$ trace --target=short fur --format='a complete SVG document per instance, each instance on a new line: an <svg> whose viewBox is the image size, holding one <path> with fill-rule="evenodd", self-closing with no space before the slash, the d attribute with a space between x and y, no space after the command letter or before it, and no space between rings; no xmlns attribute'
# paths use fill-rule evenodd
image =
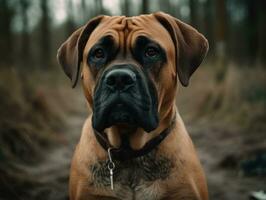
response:
<svg viewBox="0 0 266 200"><path fill-rule="evenodd" d="M107 16L100 16L92 20L71 35L58 51L58 59L68 77L72 80L72 85L75 86L81 70L82 82L85 96L90 107L94 109L94 98L97 85L103 84L105 71L113 68L113 66L129 64L135 68L141 75L143 81L149 82L156 94L148 98L156 99L155 109L158 113L158 125L148 133L140 127L131 130L127 125L114 125L105 129L109 143L114 147L120 147L123 134L128 134L129 142L132 149L141 149L148 141L157 136L175 120L171 133L153 150L144 156L126 161L115 161L116 166L114 174L114 191L110 189L109 174L106 164L108 160L107 152L103 149L95 138L91 115L89 116L84 125L79 143L76 148L72 161L69 188L70 200L77 200L176 200L180 199L193 200L208 200L207 187L203 171L190 138L175 105L178 85L177 76L184 87L188 85L190 77L203 60L208 50L208 41L192 27L165 13L159 12L154 14L131 17L117 16L113 17ZM109 50L109 60L95 67L88 60L91 50L100 40L107 36L114 40L113 49ZM138 53L134 53L134 49L142 46L146 42L135 43L143 36L149 39L148 43L153 43L161 49L161 57L154 61L145 61ZM152 90L147 87L147 91Z"/></svg>

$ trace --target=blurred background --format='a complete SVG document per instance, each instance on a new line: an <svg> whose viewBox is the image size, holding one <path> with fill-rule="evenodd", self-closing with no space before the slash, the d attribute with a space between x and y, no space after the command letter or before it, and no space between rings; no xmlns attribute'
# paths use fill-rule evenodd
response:
<svg viewBox="0 0 266 200"><path fill-rule="evenodd" d="M0 0L0 199L11 200L15 199L24 200L39 199L63 200L68 199L67 189L70 161L75 145L78 141L83 123L89 113L80 87L74 89L56 61L56 52L61 43L76 29L98 14L130 16L158 11L164 11L180 19L193 26L205 35L210 45L210 50L204 62L194 74L188 88L180 88L177 99L177 105L197 149L207 177L211 199L219 200L266 199L259 191L266 191L266 88L266 1L261 0L123 0Z"/></svg>

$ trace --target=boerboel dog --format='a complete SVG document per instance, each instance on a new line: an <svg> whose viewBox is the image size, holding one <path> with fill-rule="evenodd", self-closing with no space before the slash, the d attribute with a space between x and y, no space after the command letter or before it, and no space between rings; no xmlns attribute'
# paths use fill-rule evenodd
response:
<svg viewBox="0 0 266 200"><path fill-rule="evenodd" d="M77 80L81 76L85 96L92 113L85 122L80 139L74 154L71 167L69 191L71 200L191 200L208 200L207 186L202 168L190 138L176 107L176 96L179 80L183 86L187 86L191 76L203 60L208 50L208 43L204 36L192 27L169 15L161 12L152 14L131 17L119 16L98 16L76 31L62 44L58 51L58 60L67 76L71 79L73 88L77 84Z"/></svg>

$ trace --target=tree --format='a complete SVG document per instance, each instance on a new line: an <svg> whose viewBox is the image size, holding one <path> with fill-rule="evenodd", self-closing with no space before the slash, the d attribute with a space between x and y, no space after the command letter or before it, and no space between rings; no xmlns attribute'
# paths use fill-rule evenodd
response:
<svg viewBox="0 0 266 200"><path fill-rule="evenodd" d="M14 10L14 6L13 8L11 4L10 6L10 0L0 0L0 44L1 48L0 49L0 53L1 57L0 62L1 65L11 65L13 60L12 58L13 52L13 34L11 28L11 23L13 19L15 13Z"/></svg>
<svg viewBox="0 0 266 200"><path fill-rule="evenodd" d="M159 6L160 10L168 13L175 17L179 17L179 13L178 9L174 6L172 5L171 0L159 0Z"/></svg>
<svg viewBox="0 0 266 200"><path fill-rule="evenodd" d="M28 0L21 0L19 1L21 9L22 27L22 38L21 51L21 55L22 59L21 59L23 67L24 70L24 67L28 67L30 63L30 42L29 27L29 23L27 13L28 9L30 5L30 1Z"/></svg>
<svg viewBox="0 0 266 200"><path fill-rule="evenodd" d="M224 83L227 72L228 67L226 61L227 60L225 52L226 50L226 31L227 25L226 18L227 14L226 9L226 0L216 0L215 3L215 27L214 25L215 31L215 42L216 40L215 47L216 59L215 81L215 91L211 92L211 95L208 100L208 106L207 110L212 109L216 109L216 110L222 106L223 99L225 96L225 90Z"/></svg>
<svg viewBox="0 0 266 200"><path fill-rule="evenodd" d="M80 8L82 12L82 23L86 22L86 20L88 20L87 8L86 1L87 0L81 0L81 8Z"/></svg>
<svg viewBox="0 0 266 200"><path fill-rule="evenodd" d="M199 24L198 23L198 12L197 14L198 5L197 0L189 0L190 16L190 21L191 25L197 29L198 29Z"/></svg>
<svg viewBox="0 0 266 200"><path fill-rule="evenodd" d="M226 38L227 20L226 1L227 0L216 0L215 3L215 14L216 12L215 20L216 18L215 25L215 42L216 40L215 47L215 52L217 63L216 80L218 84L224 83L223 82L225 78L225 76L227 72L226 43Z"/></svg>
<svg viewBox="0 0 266 200"><path fill-rule="evenodd" d="M265 61L266 54L266 50L265 45L266 44L265 35L266 31L265 24L266 15L265 10L266 2L263 0L253 1L255 0L247 0L245 1L247 13L245 21L246 22L245 27L244 33L246 33L247 47L247 53L246 57L247 57L250 64L254 64L257 61L261 61L259 62L264 63L263 60Z"/></svg>
<svg viewBox="0 0 266 200"><path fill-rule="evenodd" d="M226 4L225 0L216 0L215 7L216 14L215 19L216 19L215 23L215 27L216 51L217 56L220 58L225 56L225 52L226 46L225 48L226 42L226 20L227 16L226 11Z"/></svg>
<svg viewBox="0 0 266 200"><path fill-rule="evenodd" d="M142 0L142 8L141 13L143 14L147 14L149 11L149 4L148 0Z"/></svg>
<svg viewBox="0 0 266 200"><path fill-rule="evenodd" d="M96 9L97 13L95 14L104 14L104 12L102 0L97 0L96 2L95 0Z"/></svg>
<svg viewBox="0 0 266 200"><path fill-rule="evenodd" d="M247 27L248 27L246 31L247 37L247 41L248 45L247 46L248 54L247 56L249 59L250 64L254 62L257 57L258 43L257 30L258 32L258 14L257 1L252 0L248 0L246 3L247 7L247 19L246 17Z"/></svg>
<svg viewBox="0 0 266 200"><path fill-rule="evenodd" d="M121 3L122 10L121 8L122 11L122 14L126 16L130 16L130 1L128 0L122 0Z"/></svg>
<svg viewBox="0 0 266 200"><path fill-rule="evenodd" d="M213 54L213 48L215 44L214 41L214 18L213 9L214 11L213 2L215 1L211 0L207 0L204 2L203 11L203 29L205 33L206 38L208 39L210 50L208 54L211 55Z"/></svg>
<svg viewBox="0 0 266 200"><path fill-rule="evenodd" d="M68 0L67 3L67 21L66 23L67 35L70 35L75 29L74 17L73 8L73 4L72 0ZM84 1L83 3L85 3Z"/></svg>
<svg viewBox="0 0 266 200"><path fill-rule="evenodd" d="M266 36L265 38L266 32L266 28L265 24L266 18L266 14L265 10L266 6L266 1L264 0L259 0L258 3L258 11L257 9L258 15L258 29L257 33L258 41L258 58L259 64L264 66L265 68L266 66L266 44Z"/></svg>
<svg viewBox="0 0 266 200"><path fill-rule="evenodd" d="M46 69L46 68L50 67L51 61L51 40L50 23L49 8L48 4L48 0L40 0L41 15L40 28L40 40L41 46L40 44L41 50L41 55L40 57L42 69Z"/></svg>

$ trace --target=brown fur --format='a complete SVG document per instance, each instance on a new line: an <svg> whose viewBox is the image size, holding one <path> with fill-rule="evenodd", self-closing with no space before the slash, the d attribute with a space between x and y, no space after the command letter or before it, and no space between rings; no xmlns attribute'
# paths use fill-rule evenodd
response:
<svg viewBox="0 0 266 200"><path fill-rule="evenodd" d="M72 35L59 49L58 58L65 71L75 86L77 74L82 67L82 82L85 96L89 105L93 106L93 99L94 89L99 77L97 73L90 69L87 63L87 56L90 49L101 37L108 34L113 36L120 47L120 51L112 64L131 63L138 65L129 51L138 35L145 35L159 43L166 52L167 62L160 70L158 74L151 74L151 78L156 87L158 98L159 126L149 134L139 127L135 133L130 134L130 144L133 149L140 149L149 141L169 126L173 118L176 117L176 122L171 132L158 147L155 151L143 158L137 159L132 163L132 167L120 169L128 176L131 183L127 185L117 180L114 191L108 186L104 186L103 177L99 177L100 185L96 185L92 167L105 174L104 163L107 159L107 153L99 144L94 135L91 123L91 116L89 116L84 125L79 143L76 148L72 162L69 188L71 200L129 199L152 200L175 200L179 199L194 200L208 200L208 193L204 174L190 138L179 115L175 105L175 98L178 85L177 75L183 85L187 85L190 77L202 61L208 49L208 42L203 36L190 26L164 13L157 13L149 15L143 15L129 18L122 16L113 17L101 16L91 21ZM133 165L146 164L148 170L152 170L153 165L145 160L153 159L155 167L165 160L169 163L162 169L158 165L158 171L153 171L158 178L139 178L129 177L140 169L133 169ZM121 142L121 132L128 127L114 126L105 130L109 141L114 147L119 147Z"/></svg>

